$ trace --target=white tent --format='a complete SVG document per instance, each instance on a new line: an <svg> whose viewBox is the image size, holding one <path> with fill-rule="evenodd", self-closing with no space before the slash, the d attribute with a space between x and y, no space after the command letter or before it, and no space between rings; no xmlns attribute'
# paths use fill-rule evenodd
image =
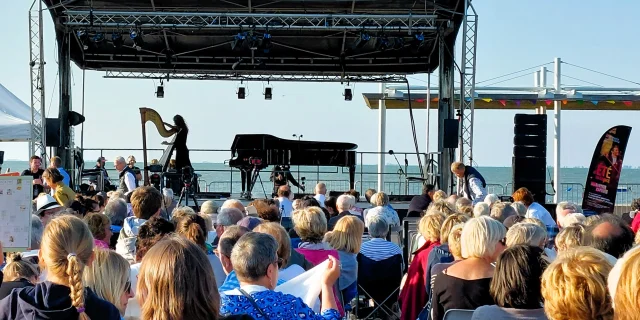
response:
<svg viewBox="0 0 640 320"><path fill-rule="evenodd" d="M3 86L0 83L0 142L13 141L29 141L31 138L31 112L30 107L19 99Z"/></svg>

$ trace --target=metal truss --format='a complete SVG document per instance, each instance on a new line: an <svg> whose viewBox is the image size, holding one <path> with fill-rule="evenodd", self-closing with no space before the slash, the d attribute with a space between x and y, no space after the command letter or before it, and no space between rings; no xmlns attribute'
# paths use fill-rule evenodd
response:
<svg viewBox="0 0 640 320"><path fill-rule="evenodd" d="M135 79L196 80L218 80L241 81L256 81L279 82L348 82L397 83L406 83L406 77L403 75L349 75L344 76L336 75L310 74L285 74L281 75L265 74L211 73L213 74L203 73L173 72L168 73L164 72L146 72L124 71L106 71L104 78L120 79L124 78Z"/></svg>
<svg viewBox="0 0 640 320"><path fill-rule="evenodd" d="M30 155L37 155L41 157L44 165L46 168L47 156L46 158L45 97L44 59L43 34L42 1L35 0L31 7L29 11L29 37L30 59L31 104L31 139L29 143L29 147ZM39 3L38 7L34 8L35 1Z"/></svg>
<svg viewBox="0 0 640 320"><path fill-rule="evenodd" d="M376 30L417 32L437 30L436 23L437 15L389 15L309 14L302 14L268 13L264 14L252 13L204 13L182 12L125 12L103 11L82 11L70 10L65 12L66 20L63 24L75 28L81 27L90 28L119 30L128 28L153 29L165 28L174 29L253 29L268 29L346 31Z"/></svg>
<svg viewBox="0 0 640 320"><path fill-rule="evenodd" d="M460 92L461 96L460 101L459 115L460 119L460 142L458 160L469 165L473 165L473 137L474 115L475 93L476 56L477 26L478 16L472 5L470 0L465 0L466 12L463 22L462 45L462 59Z"/></svg>

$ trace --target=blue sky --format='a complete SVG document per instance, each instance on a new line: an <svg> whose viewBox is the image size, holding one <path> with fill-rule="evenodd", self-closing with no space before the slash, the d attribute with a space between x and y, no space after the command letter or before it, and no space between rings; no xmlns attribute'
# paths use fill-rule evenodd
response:
<svg viewBox="0 0 640 320"><path fill-rule="evenodd" d="M88 148L142 148L138 107L154 107L168 122L175 113L183 114L190 127L189 147L193 149L228 149L236 133L266 133L289 139L293 133L302 134L308 140L347 141L357 143L360 151L375 151L377 147L377 112L367 109L360 95L364 92L376 92L377 84L356 84L353 102L343 101L341 84L275 83L273 101L263 101L261 83L249 83L249 95L246 100L237 100L235 94L236 82L171 81L165 84L165 99L156 99L154 93L156 84L150 80L126 80L102 79L103 73L88 71L86 77L84 146ZM479 15L477 66L477 82L551 61L557 56L565 61L640 82L637 53L640 49L637 39L640 23L636 17L640 4L633 1L616 1L614 5L606 1L500 0L475 0L474 4ZM3 48L0 52L0 82L26 103L30 101L28 29L27 11L31 1L5 1L0 14ZM568 112L562 115L562 166L588 166L596 141L607 128L620 124L632 125L640 120L640 115L634 112ZM474 159L481 166L509 166L511 162L514 111L476 111ZM47 13L45 17L46 83L47 117L56 117L58 108L56 70L56 52L52 22ZM408 111L396 110L387 113L387 148L399 151L413 151ZM565 66L564 74L606 86L635 86L628 83ZM28 159L27 145L22 143L0 143L0 150L6 150L5 159ZM640 150L636 137L640 132L632 133L624 165L640 166ZM82 72L74 66L73 75L73 110L81 110ZM418 140L422 153L425 145L426 111L417 111L415 115ZM192 152L193 161L220 161L229 157L225 151L217 154ZM532 73L499 85L530 86L534 83ZM148 140L149 147L160 147L161 137L151 129ZM436 148L435 111L432 112L431 151ZM414 75L410 82L421 86L427 75ZM567 78L562 84L585 84ZM551 148L553 120L549 122ZM370 157L364 161L373 164L376 158ZM119 152L106 152L110 159ZM95 158L96 153L87 153L86 158ZM79 145L80 138L78 126L76 140Z"/></svg>

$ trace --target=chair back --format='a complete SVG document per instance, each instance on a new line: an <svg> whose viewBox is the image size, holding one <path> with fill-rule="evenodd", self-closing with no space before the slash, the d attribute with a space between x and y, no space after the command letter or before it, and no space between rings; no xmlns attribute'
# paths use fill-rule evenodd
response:
<svg viewBox="0 0 640 320"><path fill-rule="evenodd" d="M446 320L471 320L474 312L474 310L473 310L452 309L448 310L447 310L445 314L443 319Z"/></svg>
<svg viewBox="0 0 640 320"><path fill-rule="evenodd" d="M373 260L359 253L357 257L358 263L358 286L368 293L372 299L379 303L383 301L399 288L402 278L402 256L398 254L384 260L378 261ZM397 301L397 295L387 300L386 305L391 305Z"/></svg>

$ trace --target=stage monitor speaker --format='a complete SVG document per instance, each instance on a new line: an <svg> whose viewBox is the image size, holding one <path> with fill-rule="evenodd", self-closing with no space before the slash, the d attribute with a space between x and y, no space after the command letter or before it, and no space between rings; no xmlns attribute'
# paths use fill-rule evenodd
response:
<svg viewBox="0 0 640 320"><path fill-rule="evenodd" d="M60 120L57 118L46 118L46 147L60 147Z"/></svg>
<svg viewBox="0 0 640 320"><path fill-rule="evenodd" d="M443 125L444 132L443 143L443 148L457 148L459 143L459 121L456 119L445 119Z"/></svg>

